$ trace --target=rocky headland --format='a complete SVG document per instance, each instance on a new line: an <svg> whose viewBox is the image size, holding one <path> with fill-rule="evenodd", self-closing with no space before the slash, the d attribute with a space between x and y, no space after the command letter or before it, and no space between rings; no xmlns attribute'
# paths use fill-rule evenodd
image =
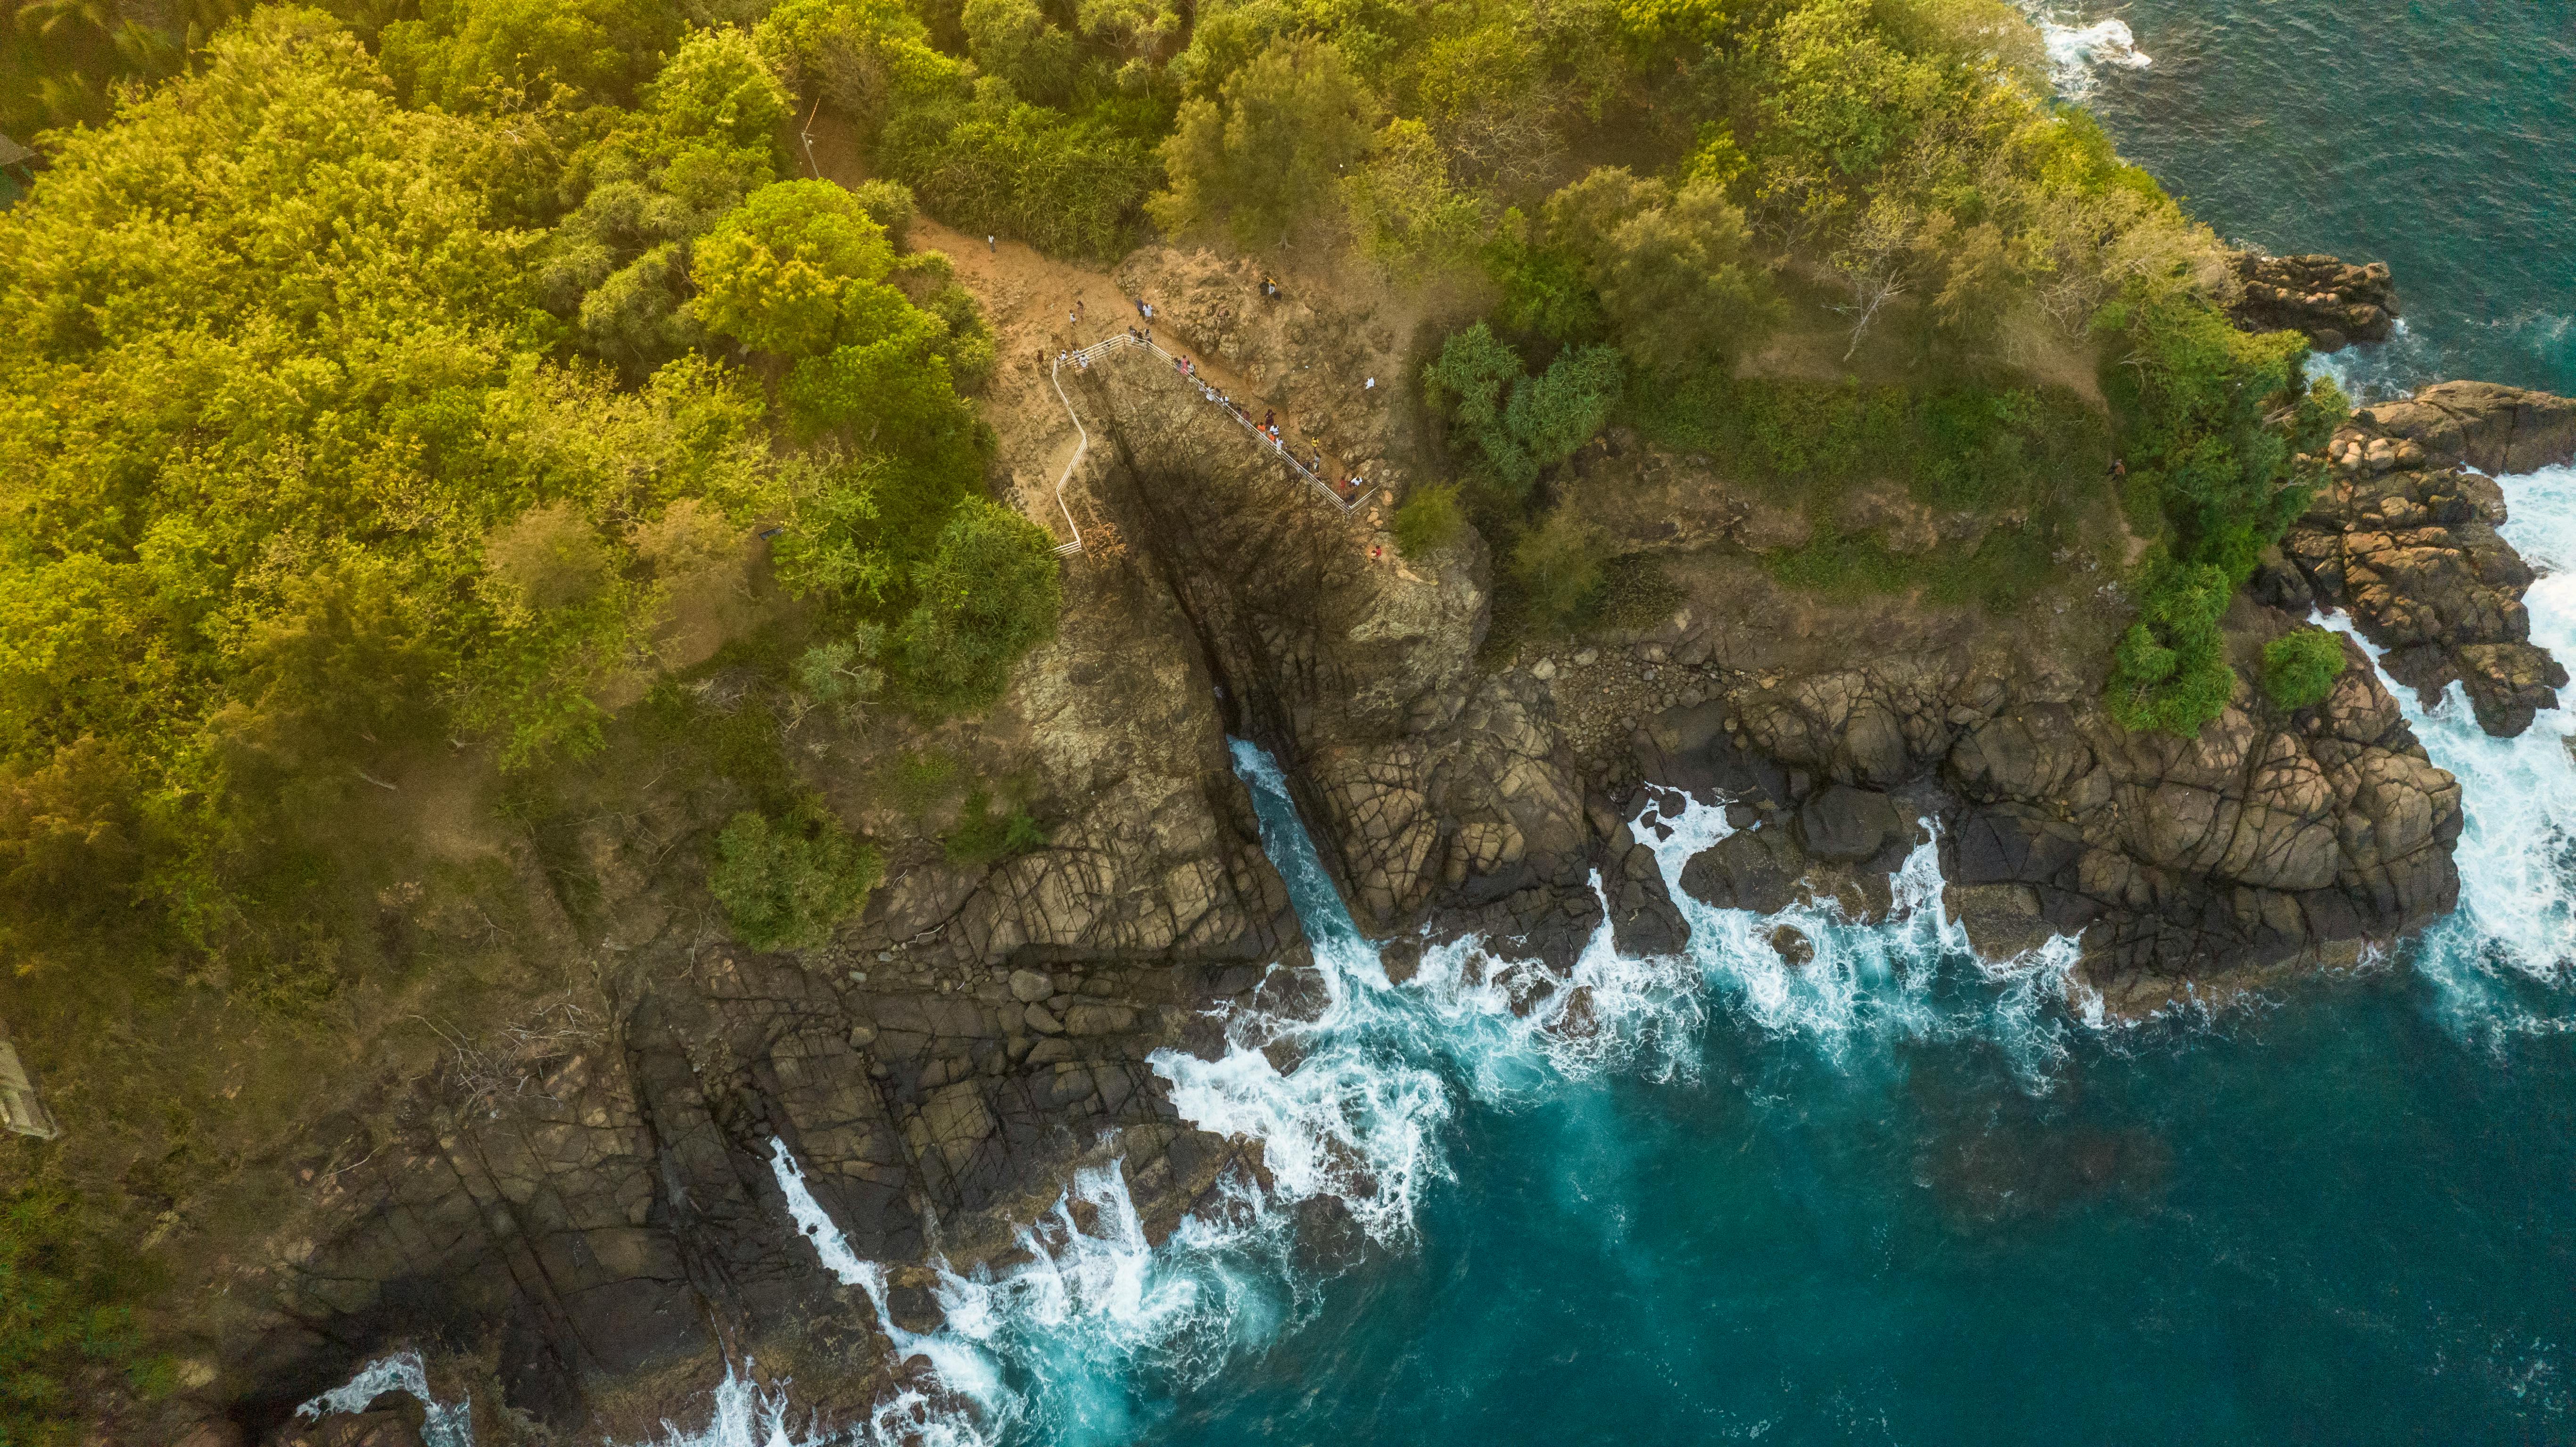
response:
<svg viewBox="0 0 2576 1447"><path fill-rule="evenodd" d="M610 924L593 972L508 1047L458 1051L432 1080L380 1079L301 1132L277 1165L305 1188L265 1237L231 1261L206 1329L194 1447L255 1440L397 1444L414 1429L382 1414L298 1428L286 1411L391 1343L443 1344L447 1372L554 1430L639 1437L734 1362L797 1380L800 1404L850 1417L898 1381L883 1320L793 1235L771 1160L783 1145L862 1258L891 1264L885 1312L911 1331L937 1323L924 1261L1008 1269L1018 1228L1055 1202L1072 1167L1122 1160L1149 1236L1167 1235L1227 1175L1260 1180L1260 1151L1180 1122L1152 1055L1221 1052L1226 1011L1312 1008L1306 945L1225 753L1229 734L1274 754L1343 896L1401 976L1421 943L1478 934L1540 994L1605 920L1628 953L1678 949L1682 916L1631 820L1677 790L1726 806L1738 829L1681 876L1703 902L1758 911L1829 898L1862 919L1890 909L1889 874L1934 830L1952 912L1994 958L2076 936L2078 989L2127 1019L2356 960L2453 908L2461 802L2357 647L2323 702L2285 712L2249 683L2196 739L2126 733L2100 705L2102 658L2130 606L2098 578L2074 577L2008 621L1907 596L1832 602L1782 586L1757 564L1808 526L1712 459L1606 437L1566 477L1627 553L1655 556L1678 596L1579 641L1490 644L1490 561L1472 530L1428 558L1398 554L1388 499L1438 474L1433 439L1398 379L1418 367L1419 321L1290 279L1272 300L1247 264L1159 247L1129 258L1116 282L1158 302L1157 337L1316 428L1338 461L1387 491L1350 513L1332 506L1149 352L1115 351L1064 380L1093 443L1064 489L1093 546L1070 565L1065 623L969 745L1020 771L1055 827L1044 846L994 864L962 865L928 845L895 860L865 914L824 950L766 956L706 935L686 873L655 854L649 818L604 815L582 837ZM2432 693L2461 680L2489 732L2518 732L2567 675L2530 639L2494 474L2576 457L2576 403L2459 382L2356 412L2328 449L2329 482L2225 622L2240 678L2257 676L2261 646L2325 606L2346 608L2401 682ZM2364 338L2394 310L2384 272L2261 258L2246 283L2280 324ZM1002 459L1034 516L1052 506L1062 428L1032 422ZM1895 547L1953 524L1893 496L1849 505ZM1062 418L1046 374L1023 364L998 383L997 407ZM829 793L855 766L834 734L802 766Z"/></svg>

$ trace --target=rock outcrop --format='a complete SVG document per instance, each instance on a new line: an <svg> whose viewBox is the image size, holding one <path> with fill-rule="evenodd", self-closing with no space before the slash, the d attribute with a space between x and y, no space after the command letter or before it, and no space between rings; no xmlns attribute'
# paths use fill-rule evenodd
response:
<svg viewBox="0 0 2576 1447"><path fill-rule="evenodd" d="M2462 683L2483 729L2500 736L2518 735L2569 679L2562 665L2529 639L2529 618L2522 601L2533 572L2495 530L2507 517L2501 489L2476 467L2513 472L2564 461L2576 451L2576 402L2477 383L2428 387L2411 399L2358 410L2327 444L2328 478L2282 542L2289 567L2267 566L2260 583L2275 602L2292 609L2314 603L2346 609L2366 636L2387 652L2383 661L2391 676L2419 691L2429 706L2454 679Z"/></svg>
<svg viewBox="0 0 2576 1447"><path fill-rule="evenodd" d="M1272 748L1289 768L1293 789L1362 926L1378 934L1405 931L1431 914L1569 958L1600 913L1585 880L1608 811L1588 806L1586 788L1555 727L1542 679L1481 675L1474 665L1486 618L1481 548L1470 533L1438 559L1399 558L1381 506L1345 515L1147 353L1113 352L1082 376L1077 406L1110 422L1117 464L1102 480L1132 537L1152 538L1158 573L1193 621L1223 692L1230 725ZM1262 300L1254 273L1203 254L1154 249L1129 258L1120 278L1158 304L1158 325L1298 415L1375 484L1401 489L1418 445L1365 377L1397 375L1396 337L1373 318L1299 296Z"/></svg>
<svg viewBox="0 0 2576 1447"><path fill-rule="evenodd" d="M2386 436L2396 448L2413 442L2432 464L2467 467L2493 475L2513 475L2576 461L2576 399L2484 382L2458 381L2430 385L2403 399L2358 410L2352 419L2368 454L2368 440Z"/></svg>
<svg viewBox="0 0 2576 1447"><path fill-rule="evenodd" d="M1560 968L1604 919L1631 954L1680 949L1683 913L1631 821L1672 789L1726 801L1735 832L1680 876L1703 903L1760 911L1823 898L1864 919L1891 908L1890 874L1937 829L1950 908L1989 955L2079 936L2084 980L2124 1016L2359 957L2453 907L2460 787L2429 760L2360 651L2317 707L2285 714L2247 685L2196 740L2124 732L2099 707L2099 664L2127 607L2097 576L2033 604L2014 625L1901 597L1844 608L1793 600L1739 555L1799 542L1804 524L1750 490L1714 486L1709 459L1596 443L1597 516L1633 550L1699 569L1670 614L1562 646L1485 659L1488 561L1472 531L1433 558L1398 555L1385 502L1340 510L1148 353L1127 349L1065 379L1093 441L1073 491L1126 542L1074 567L1061 634L1033 658L981 737L1024 773L1052 828L1045 846L989 864L959 863L928 837L899 848L867 912L830 946L786 957L741 950L707 931L652 835L611 815L584 826L601 963L573 1027L522 1032L515 1051L459 1050L429 1089L391 1078L293 1139L274 1167L311 1190L229 1282L208 1350L237 1421L257 1431L394 1339L491 1340L506 1401L564 1429L643 1436L669 1399L635 1383L712 1381L720 1357L797 1375L801 1405L854 1412L893 1380L884 1321L792 1234L771 1156L783 1144L859 1256L890 1264L886 1314L907 1330L936 1324L923 1258L1008 1263L1011 1229L1054 1201L1069 1167L1121 1158L1149 1234L1170 1232L1226 1172L1262 1176L1258 1150L1186 1127L1147 1061L1156 1049L1216 1050L1214 1009L1294 1009L1315 997L1302 938L1225 753L1228 733L1270 748L1360 926L1398 939L1389 975L1410 973L1423 937L1469 933ZM2490 730L2519 730L2565 675L2527 639L2527 570L2497 535L2501 493L2478 471L2532 467L2576 451L2576 410L2557 399L2457 383L2358 414L2333 443L2333 475L2250 598L2227 619L2240 676L2315 601L2345 607L2414 687L2464 680ZM1316 427L1343 462L1399 493L1429 454L1390 394L1410 343L1393 321L1291 286L1266 300L1248 266L1161 247L1128 259L1119 280L1158 304L1160 333ZM2268 257L2251 272L2294 324L2365 338L2393 312L2383 267L2293 274ZM1902 541L1954 528L1895 489L1856 489L1840 520ZM378 1413L309 1440L399 1442L408 1424ZM851 815L870 808L821 750L814 781ZM1320 1206L1306 1249L1339 1260L1352 1233ZM1815 943L1784 929L1770 947L1803 965Z"/></svg>
<svg viewBox="0 0 2576 1447"><path fill-rule="evenodd" d="M550 1034L548 1047L450 1072L434 1099L374 1114L353 1102L289 1169L316 1185L323 1209L293 1223L228 1317L233 1371L261 1385L235 1408L255 1428L339 1379L386 1340L499 1331L499 1382L510 1405L561 1426L614 1424L599 1395L652 1370L754 1354L774 1371L817 1362L799 1381L862 1407L882 1381L883 1323L794 1236L771 1158L777 1142L801 1162L808 1186L862 1258L901 1265L938 1249L963 1266L1008 1246L1007 1224L1046 1207L1060 1171L1113 1140L1150 1235L1167 1235L1227 1168L1257 1169L1237 1145L1180 1125L1143 1058L1150 1049L1180 1042L1209 1002L1251 995L1266 973L1247 964L1214 971L1164 965L974 971L896 966L829 979L794 960L713 947L695 960L641 962L610 983L611 1009L591 1030ZM936 1309L908 1272L895 1271L890 1309L911 1330L935 1325Z"/></svg>
<svg viewBox="0 0 2576 1447"><path fill-rule="evenodd" d="M1887 876L1920 841L1917 820L1939 820L1952 908L1987 952L2004 957L2059 933L2082 938L2085 977L2115 1013L2142 1014L2193 992L2215 996L2284 964L2350 963L2367 943L2386 942L2450 910L2459 887L2448 849L2461 827L2458 784L2429 761L2357 650L2333 695L2295 717L2272 713L2248 690L2195 740L2124 732L2088 696L2058 697L2029 680L1905 664L1847 670L1664 715L1640 733L1641 764L1656 782L1694 788L1723 779L1738 831L1685 868L1683 887L1707 904L1769 913L1797 900L1837 899L1851 917L1870 918L1888 906ZM1652 922L1651 899L1627 907Z"/></svg>
<svg viewBox="0 0 2576 1447"><path fill-rule="evenodd" d="M2239 325L2254 331L2293 330L2307 334L2316 351L2332 353L2351 343L2384 341L2392 332L2399 307L2388 266L2380 261L2356 266L2329 255L2272 256L2250 250L2230 253L2227 261L2240 286L2239 298L2229 311Z"/></svg>

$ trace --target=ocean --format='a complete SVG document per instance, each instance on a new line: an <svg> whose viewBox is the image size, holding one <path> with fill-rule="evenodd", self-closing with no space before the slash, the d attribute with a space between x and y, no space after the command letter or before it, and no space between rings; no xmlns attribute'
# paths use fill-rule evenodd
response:
<svg viewBox="0 0 2576 1447"><path fill-rule="evenodd" d="M1899 878L1900 918L1874 927L1803 912L1819 961L1793 972L1761 940L1775 920L1693 907L1684 957L1633 961L1596 939L1567 990L1526 1019L1509 1008L1509 950L1435 949L1412 981L1392 985L1339 902L1267 755L1243 742L1235 756L1330 986L1331 1006L1310 1025L1239 1016L1223 1060L1159 1059L1186 1117L1262 1138L1281 1193L1149 1247L1114 1169L1077 1180L1088 1232L1064 1209L1027 1235L1035 1263L1003 1279L950 1277L940 1332L896 1340L975 1404L961 1413L907 1398L866 1423L815 1423L743 1382L727 1381L669 1447L804 1447L829 1441L947 1444L1423 1444L2561 1442L2576 1440L2576 771L2576 712L2552 711L2510 742L2481 735L2457 691L2432 710L2399 693L2427 749L2465 783L2461 910L2390 957L2229 1012L2111 1027L2087 1010L2062 943L2011 961L1979 960L1940 913L1936 851L1922 849ZM2332 363L2360 394L2458 375L2576 392L2576 21L2564 3L2139 2L2116 14L2052 16L2060 85L2221 233L2272 249L2390 260L2408 310L2404 336ZM2575 658L2575 468L2505 479L2512 541L2546 575L2529 596L2535 638ZM778 1181L824 1264L860 1291L881 1292L879 1268L852 1255L780 1146ZM1719 812L1675 798L1651 810L1667 875L1728 828ZM1358 1248L1320 1263L1291 1237L1296 1200L1341 1202ZM1259 1048L1285 1035L1299 1047L1284 1075ZM399 1358L361 1385L410 1381ZM451 1409L438 1447L470 1440Z"/></svg>
<svg viewBox="0 0 2576 1447"><path fill-rule="evenodd" d="M2576 7L2559 0L2139 0L2112 10L2075 11L2036 0L2052 40L2060 86L2100 118L2126 157L2147 169L2223 237L2280 254L2317 252L2391 264L2403 309L2403 333L2380 348L2352 348L2330 364L2365 401L2438 379L2471 378L2576 394Z"/></svg>

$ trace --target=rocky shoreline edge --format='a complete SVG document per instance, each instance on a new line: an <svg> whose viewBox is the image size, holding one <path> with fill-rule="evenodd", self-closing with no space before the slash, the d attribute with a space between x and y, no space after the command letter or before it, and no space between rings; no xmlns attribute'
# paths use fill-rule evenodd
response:
<svg viewBox="0 0 2576 1447"><path fill-rule="evenodd" d="M769 1158L783 1142L858 1255L891 1267L884 1314L906 1332L938 1324L926 1258L1009 1269L1016 1228L1052 1205L1075 1167L1122 1161L1149 1240L1220 1204L1220 1180L1264 1175L1258 1147L1181 1123L1150 1055L1223 1050L1216 1010L1311 1011L1318 1002L1303 937L1223 752L1226 736L1253 738L1277 756L1338 888L1400 975L1425 944L1475 933L1559 977L1605 918L1626 954L1676 950L1685 926L1632 819L1669 790L1726 802L1739 830L1688 866L1682 887L1706 904L1762 911L1828 898L1864 920L1890 907L1889 877L1936 819L1948 909L1990 957L2080 936L2082 986L2124 1018L2354 962L2453 908L2462 802L2359 653L2322 703L2283 713L2249 687L2195 740L2125 734L2098 707L2099 678L2046 652L1903 620L1787 619L1807 642L1783 655L1706 597L1648 625L1482 665L1488 563L1471 537L1437 560L1394 561L1383 512L1336 519L1279 505L1277 475L1177 391L1152 388L1113 355L1068 388L1106 432L1082 478L1135 556L1069 590L1067 627L1013 705L1047 739L1052 781L1099 802L1049 849L984 870L900 869L853 932L801 958L636 938L601 975L590 1026L512 1061L518 1092L356 1101L313 1140L359 1139L285 1163L315 1194L241 1276L192 1446L411 1447L421 1420L398 1406L298 1424L291 1407L390 1345L445 1345L442 1371L555 1428L643 1433L735 1363L797 1380L800 1407L850 1422L909 1378L874 1307L792 1239ZM2432 696L2459 680L2489 733L2519 733L2567 676L2527 635L2529 570L2497 534L2504 503L2490 476L2576 460L2576 402L2483 383L2447 383L2355 412L2327 448L2330 479L2227 618L2230 637L2251 650L2325 606L2345 608L2400 682ZM1179 332L1290 398L1337 375L1397 374L1410 344L1362 314L1241 304L1249 279L1210 257L1153 250L1128 261ZM1704 499L1681 533L1734 549L1763 519L1699 460L1611 439L1586 464L1618 485L1680 479ZM1389 409L1341 449L1376 479L1430 474L1415 423ZM2298 324L2336 332L2390 296L2337 299ZM1353 1249L1326 1205L1307 1233Z"/></svg>

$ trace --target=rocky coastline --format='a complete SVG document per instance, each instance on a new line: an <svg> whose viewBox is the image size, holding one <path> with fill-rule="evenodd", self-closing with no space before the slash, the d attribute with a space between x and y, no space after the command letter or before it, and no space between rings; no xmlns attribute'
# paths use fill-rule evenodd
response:
<svg viewBox="0 0 2576 1447"><path fill-rule="evenodd" d="M1611 439L1582 486L1687 491L1702 511L1642 507L1622 546L1693 560L1670 615L1573 644L1487 649L1490 562L1470 531L1438 557L1398 557L1383 504L1345 515L1320 504L1147 353L1112 353L1067 385L1095 440L1074 484L1124 547L1075 567L1064 626L1002 708L1046 797L1083 802L1045 848L986 868L907 858L836 945L798 958L703 944L672 923L621 939L570 1029L506 1063L507 1093L462 1080L352 1105L285 1166L312 1194L234 1280L194 1446L409 1447L418 1423L387 1412L296 1425L289 1410L389 1344L444 1342L515 1410L557 1430L637 1436L733 1363L798 1380L801 1404L849 1419L898 1383L885 1321L791 1232L770 1159L782 1142L861 1257L892 1264L886 1311L906 1331L937 1324L925 1259L1004 1268L1073 1167L1122 1160L1149 1237L1161 1239L1229 1174L1260 1179L1259 1149L1183 1125L1150 1061L1156 1050L1220 1053L1224 1011L1311 1009L1307 947L1224 752L1228 734L1271 750L1353 915L1402 974L1422 943L1480 934L1543 994L1605 919L1626 953L1677 949L1683 920L1632 820L1674 790L1726 805L1739 828L1681 876L1702 902L1761 911L1824 898L1865 919L1890 908L1889 875L1934 826L1952 913L1992 957L2077 935L2080 985L2114 1018L2215 1001L2316 968L2350 965L2454 907L2460 785L2430 761L2359 649L2322 703L2286 713L2248 685L2196 740L2126 734L2099 705L2100 619L2057 619L2061 648L1890 604L1827 608L1783 595L1746 562L1783 529L1711 462ZM2576 459L2576 402L2478 383L2449 383L2355 413L2328 448L2329 481L2226 620L2240 675L2314 607L2346 608L2401 682L2431 695L2461 680L2489 733L2519 733L2567 674L2527 633L2529 570L2497 534L2504 504L2489 475ZM1438 473L1422 421L1378 390L1354 411L1348 378L1403 375L1418 340L1366 309L1258 297L1245 266L1161 248L1129 258L1121 284L1159 297L1166 326L1286 404L1350 417L1336 449L1390 490ZM2387 334L2386 270L2263 257L2245 264L2248 314L2328 340ZM659 920L676 885L645 870L614 873L602 915Z"/></svg>

